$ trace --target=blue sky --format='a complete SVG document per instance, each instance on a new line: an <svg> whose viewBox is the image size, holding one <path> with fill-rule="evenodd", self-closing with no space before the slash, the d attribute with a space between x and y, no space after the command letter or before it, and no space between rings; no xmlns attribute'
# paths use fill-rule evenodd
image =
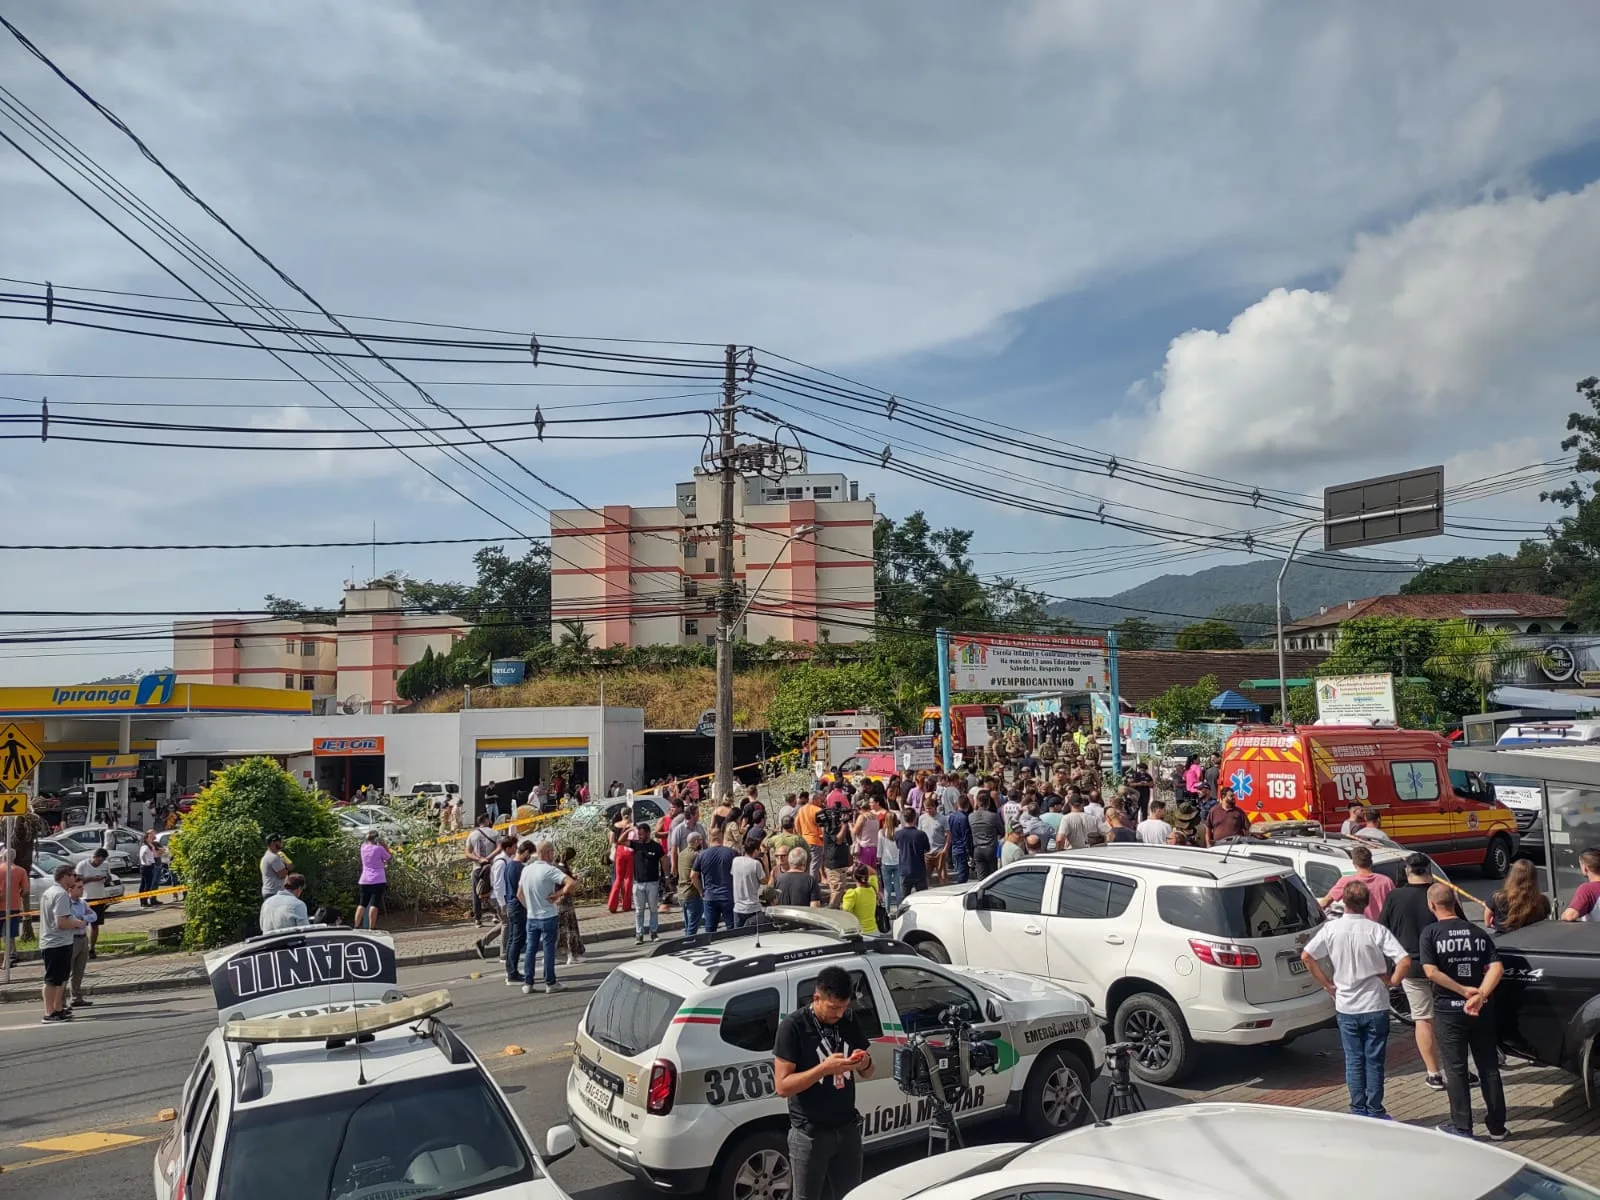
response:
<svg viewBox="0 0 1600 1200"><path fill-rule="evenodd" d="M1456 483L1551 458L1600 326L1600 85L1590 61L1600 10L1579 0L1542 6L1539 20L1488 2L1295 6L1259 0L819 3L739 9L692 3L284 3L247 9L176 0L121 6L24 0L7 14L138 131L201 193L328 306L346 312L565 334L749 342L919 400L1183 471L1312 495L1327 483L1440 460ZM393 453L228 453L0 441L0 487L21 541L49 543L312 540L493 534L492 523ZM283 375L259 354L0 320L0 415L51 411L340 430L351 423L304 385L61 378L61 374ZM352 551L121 554L8 551L0 585L5 610L254 609L266 591L325 602L372 558ZM1058 594L1104 594L1158 573L1227 561L1225 556L1161 559L1168 543L1109 559L1082 550L1149 539L1014 511L861 465L849 470L892 516L923 507L935 521L975 529L985 570L1029 565ZM0 144L0 276L169 294L177 286ZM109 171L283 306L295 299L140 160L134 150L34 61L0 38L0 81ZM1048 452L1011 460L972 440L922 436L942 471L1079 504L1136 505L1170 531L1236 531L1279 519L1062 469ZM661 504L694 460L695 443L648 436L696 429L694 420L637 426L638 440L507 447L584 503ZM418 367L469 420L515 420L516 411L673 391L505 386L578 380L551 372ZM60 681L168 661L158 641L21 647L0 663L0 682ZM471 548L379 550L378 569L462 578ZM1467 505L1463 517L1544 524L1535 488ZM527 533L546 525L443 463L446 476ZM1459 537L1404 548L1434 558L1489 548ZM902 432L876 423L860 440L865 457ZM96 623L7 619L12 629ZM518 476L537 503L569 503ZM1059 550L1041 563L995 551Z"/></svg>

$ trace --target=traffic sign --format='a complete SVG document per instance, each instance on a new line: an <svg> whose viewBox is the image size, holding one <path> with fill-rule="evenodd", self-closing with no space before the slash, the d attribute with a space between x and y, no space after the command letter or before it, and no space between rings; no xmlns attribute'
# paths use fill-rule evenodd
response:
<svg viewBox="0 0 1600 1200"><path fill-rule="evenodd" d="M0 732L0 790L10 792L31 774L43 756L42 750L22 728L14 723L8 723Z"/></svg>
<svg viewBox="0 0 1600 1200"><path fill-rule="evenodd" d="M13 793L0 793L0 817L9 817L22 816L28 814L28 796L24 793L17 792Z"/></svg>

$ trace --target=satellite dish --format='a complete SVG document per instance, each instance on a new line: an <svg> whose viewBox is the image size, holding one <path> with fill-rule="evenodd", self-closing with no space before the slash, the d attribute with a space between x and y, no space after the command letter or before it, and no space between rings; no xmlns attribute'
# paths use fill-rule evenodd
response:
<svg viewBox="0 0 1600 1200"><path fill-rule="evenodd" d="M344 699L340 704L340 711L346 715L354 715L362 711L367 699L359 694L352 694Z"/></svg>

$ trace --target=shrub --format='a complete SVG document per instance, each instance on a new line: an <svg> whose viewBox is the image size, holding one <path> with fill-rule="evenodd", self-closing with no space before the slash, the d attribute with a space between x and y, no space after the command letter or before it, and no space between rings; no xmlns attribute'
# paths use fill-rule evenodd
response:
<svg viewBox="0 0 1600 1200"><path fill-rule="evenodd" d="M337 854L329 844L339 838L339 829L328 802L303 786L269 758L253 758L224 770L202 791L173 841L173 861L187 888L185 942L192 948L212 947L239 940L257 917L260 903L260 861L266 834L276 832L311 856L305 864L288 855L303 874L307 867L322 872L330 887Z"/></svg>

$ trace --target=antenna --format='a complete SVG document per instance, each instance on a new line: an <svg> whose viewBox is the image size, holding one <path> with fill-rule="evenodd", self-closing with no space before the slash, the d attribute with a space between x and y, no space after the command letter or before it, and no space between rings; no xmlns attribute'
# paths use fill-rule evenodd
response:
<svg viewBox="0 0 1600 1200"><path fill-rule="evenodd" d="M355 1023L355 1035L354 1040L358 1065L358 1086L365 1086L367 1082L364 1072L364 1057L362 1047L362 1034L359 1027L359 1008L356 1001L355 986L353 982L351 986L352 996L352 1013Z"/></svg>

